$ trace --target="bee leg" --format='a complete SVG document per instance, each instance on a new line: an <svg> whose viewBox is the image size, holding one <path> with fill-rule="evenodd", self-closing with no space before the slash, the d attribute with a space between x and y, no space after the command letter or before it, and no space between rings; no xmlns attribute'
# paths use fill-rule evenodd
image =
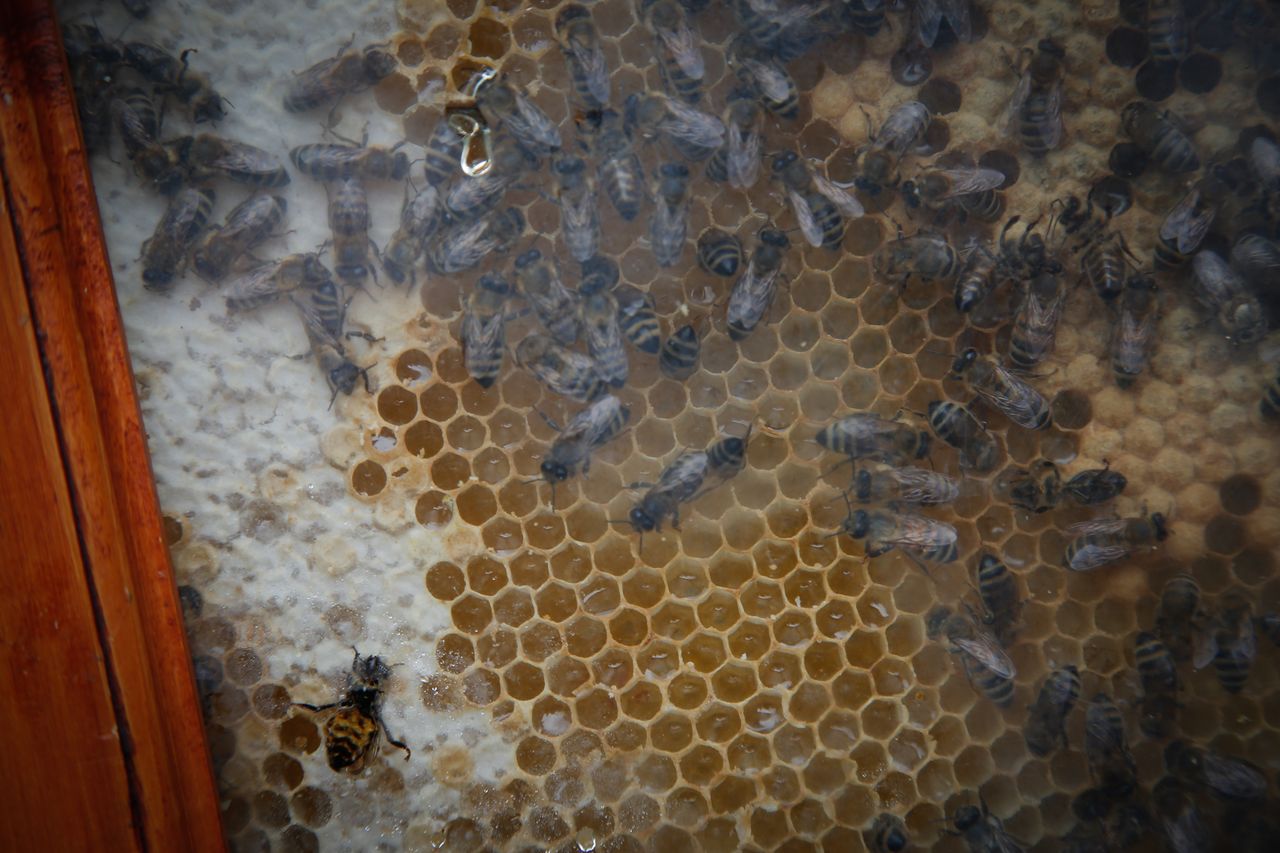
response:
<svg viewBox="0 0 1280 853"><path fill-rule="evenodd" d="M322 705L317 705L306 703L292 703L292 707L298 707L306 709L313 712L320 712L331 709L338 706L339 703L335 702Z"/></svg>
<svg viewBox="0 0 1280 853"><path fill-rule="evenodd" d="M375 715L375 721L383 732L388 743L393 746L406 752L405 758L406 762L410 758L412 753L410 748L406 744L392 736L385 723L380 712Z"/></svg>

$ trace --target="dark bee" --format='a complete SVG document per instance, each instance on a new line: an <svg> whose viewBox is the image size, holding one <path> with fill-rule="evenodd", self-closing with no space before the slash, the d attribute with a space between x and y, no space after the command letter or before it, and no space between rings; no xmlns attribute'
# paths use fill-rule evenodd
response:
<svg viewBox="0 0 1280 853"><path fill-rule="evenodd" d="M1213 849L1213 834L1202 813L1184 784L1175 777L1167 776L1156 783L1152 791L1152 800L1170 849L1179 853L1196 853Z"/></svg>
<svg viewBox="0 0 1280 853"><path fill-rule="evenodd" d="M359 179L348 178L327 186L329 195L328 216L332 235L335 272L340 278L354 282L362 282L370 273L369 257L372 243L369 238L370 217L367 194Z"/></svg>
<svg viewBox="0 0 1280 853"><path fill-rule="evenodd" d="M930 451L931 438L928 432L915 429L906 424L871 413L859 413L846 416L822 428L814 438L822 447L847 455L851 461L865 458L874 459L890 464L898 464L914 459L924 459Z"/></svg>
<svg viewBox="0 0 1280 853"><path fill-rule="evenodd" d="M691 451L682 453L663 469L658 483L649 488L629 514L629 522L637 534L661 529L663 521L670 516L672 528L679 529L679 504L692 500L703 491L703 485L709 469L709 457L705 451Z"/></svg>
<svg viewBox="0 0 1280 853"><path fill-rule="evenodd" d="M1178 681L1175 661L1169 651L1153 632L1139 632L1135 639L1135 665L1141 681L1142 695L1139 706L1139 727L1146 736L1155 739L1162 739L1170 736L1176 718Z"/></svg>
<svg viewBox="0 0 1280 853"><path fill-rule="evenodd" d="M405 752L405 759L409 760L411 749L388 733L382 717L382 707L385 687L391 678L391 669L377 656L362 656L356 651L346 688L337 702L319 706L303 703L294 704L314 712L336 711L329 715L324 724L326 755L330 768L335 771L357 774L362 772L368 760L377 754L381 738L385 736L388 743Z"/></svg>
<svg viewBox="0 0 1280 853"><path fill-rule="evenodd" d="M290 152L291 159L300 172L318 180L331 181L353 178L369 180L400 181L408 175L409 163L407 155L394 147L319 143L296 146Z"/></svg>
<svg viewBox="0 0 1280 853"><path fill-rule="evenodd" d="M946 605L938 605L926 616L926 634L932 641L946 636L953 652L957 652L968 678L989 701L1001 708L1009 707L1013 700L1014 686L1012 678L1001 673L1012 671L1012 663L990 636L982 632L967 614L954 611ZM988 662L995 665L995 669L988 666Z"/></svg>
<svg viewBox="0 0 1280 853"><path fill-rule="evenodd" d="M535 154L545 154L561 148L561 136L556 124L522 92L506 81L500 79L484 83L476 92L476 105L487 120L490 127L504 129L522 145Z"/></svg>
<svg viewBox="0 0 1280 853"><path fill-rule="evenodd" d="M593 142L592 147L598 159L598 176L613 207L624 220L631 221L637 216L644 197L644 173L639 159L635 152L629 132L618 114L611 110L605 110L592 116L582 125Z"/></svg>
<svg viewBox="0 0 1280 853"><path fill-rule="evenodd" d="M949 504L959 496L959 483L954 479L943 474L917 467L896 467L888 465L875 465L856 469L850 493L861 503L878 503L928 505Z"/></svg>
<svg viewBox="0 0 1280 853"><path fill-rule="evenodd" d="M1158 315L1157 287L1153 278L1149 276L1133 276L1126 282L1112 339L1112 368L1118 387L1129 388L1146 367L1149 347L1155 334Z"/></svg>
<svg viewBox="0 0 1280 853"><path fill-rule="evenodd" d="M866 539L865 549L867 558L877 557L899 548L914 558L942 563L953 562L958 557L956 529L949 524L913 512L853 509L841 525L840 532L856 539Z"/></svg>
<svg viewBox="0 0 1280 853"><path fill-rule="evenodd" d="M251 197L230 212L222 225L208 233L192 256L195 269L201 276L213 281L223 278L230 270L232 263L258 244L270 237L285 215L287 203L283 197L260 195Z"/></svg>
<svg viewBox="0 0 1280 853"><path fill-rule="evenodd" d="M969 252L954 288L954 298L957 309L962 312L970 312L992 292L997 284L997 259L985 246L977 245Z"/></svg>
<svg viewBox="0 0 1280 853"><path fill-rule="evenodd" d="M1003 413L1013 422L1027 429L1036 430L1046 428L1052 421L1048 403L1036 389L1004 368L992 356L982 356L972 347L962 352L953 363L951 374L964 380L967 387Z"/></svg>
<svg viewBox="0 0 1280 853"><path fill-rule="evenodd" d="M1066 300L1066 293L1058 276L1050 272L1043 272L1032 280L1015 317L1010 338L1008 360L1013 367L1024 372L1032 372L1053 350L1057 328Z"/></svg>
<svg viewBox="0 0 1280 853"><path fill-rule="evenodd" d="M474 220L458 223L438 235L427 248L426 260L429 270L441 275L448 275L473 268L490 253L508 251L523 233L526 222L523 215L517 208L511 207Z"/></svg>
<svg viewBox="0 0 1280 853"><path fill-rule="evenodd" d="M611 395L606 395L597 400L572 418L567 427L559 431L540 467L543 478L552 488L552 505L554 506L554 486L575 475L579 466L584 476L589 472L590 455L594 450L602 446L622 431L629 419L630 409Z"/></svg>
<svg viewBox="0 0 1280 853"><path fill-rule="evenodd" d="M951 819L956 829L948 833L962 837L969 849L975 853L1021 853L1023 846L1007 833L999 819L990 813L985 803L981 801L981 808L973 806L961 806Z"/></svg>
<svg viewBox="0 0 1280 853"><path fill-rule="evenodd" d="M437 188L451 181L459 171L459 165L465 139L450 123L446 118L442 118L435 126L425 145L424 169L427 182L432 186Z"/></svg>
<svg viewBox="0 0 1280 853"><path fill-rule="evenodd" d="M1200 160L1191 141L1170 117L1168 113L1159 113L1148 103L1140 101L1127 105L1121 112L1122 126L1126 133L1148 156L1151 160L1170 172L1178 174L1196 171L1200 165Z"/></svg>
<svg viewBox="0 0 1280 853"><path fill-rule="evenodd" d="M1044 681L1034 702L1029 709L1024 735L1029 751L1035 756L1046 757L1056 750L1067 746L1065 722L1079 696L1080 682L1078 670L1073 664L1053 671Z"/></svg>
<svg viewBox="0 0 1280 853"><path fill-rule="evenodd" d="M111 100L110 110L124 144L125 150L137 174L148 181L156 191L168 194L177 190L183 178L183 173L177 152L159 143L160 123L159 111L150 96L140 89L123 90Z"/></svg>
<svg viewBox="0 0 1280 853"><path fill-rule="evenodd" d="M1161 225L1153 254L1153 263L1157 271L1167 271L1180 268L1200 246L1216 215L1216 206L1202 188L1202 183L1190 189L1167 215Z"/></svg>
<svg viewBox="0 0 1280 853"><path fill-rule="evenodd" d="M1252 615L1252 605L1248 597L1238 590L1232 590L1224 595L1216 617L1197 639L1192 656L1193 665L1199 670L1212 661L1221 686L1229 693L1239 693L1247 681L1256 653L1256 630Z"/></svg>
<svg viewBox="0 0 1280 853"><path fill-rule="evenodd" d="M1104 467L1100 469L1088 469L1075 474L1062 486L1062 493L1077 503L1084 506L1100 504L1112 500L1122 493L1127 485L1127 480L1121 472L1110 470L1109 462L1105 462Z"/></svg>
<svg viewBox="0 0 1280 853"><path fill-rule="evenodd" d="M217 122L226 116L225 101L213 88L207 76L189 67L189 54L196 52L193 48L185 50L176 58L157 46L143 42L129 42L122 46L122 62L151 82L162 92L170 94L190 109L193 121L198 123L206 121Z"/></svg>
<svg viewBox="0 0 1280 853"><path fill-rule="evenodd" d="M561 214L561 236L570 255L581 264L597 255L601 234L600 211L596 191L587 178L587 165L584 159L575 155L565 155L556 158L552 164L552 170L559 180L558 202Z"/></svg>
<svg viewBox="0 0 1280 853"><path fill-rule="evenodd" d="M491 168L483 174L456 176L444 198L446 210L456 219L474 218L489 212L500 202L504 194L509 188L518 183L537 161L511 137L497 138L490 150Z"/></svg>
<svg viewBox="0 0 1280 853"><path fill-rule="evenodd" d="M959 451L961 468L981 473L992 470L998 462L999 450L994 438L967 408L959 404L947 401L934 401L929 404L927 412L928 423L936 436Z"/></svg>
<svg viewBox="0 0 1280 853"><path fill-rule="evenodd" d="M1039 156L1059 147L1063 136L1063 125L1061 116L1065 53L1061 47L1048 38L1039 42L1036 50L1025 63L1021 77L1007 111L1007 132L1018 138L1024 148L1033 155Z"/></svg>
<svg viewBox="0 0 1280 853"><path fill-rule="evenodd" d="M708 227L698 237L696 247L699 265L708 272L723 277L730 277L736 274L742 261L743 253L742 245L736 236L716 228Z"/></svg>
<svg viewBox="0 0 1280 853"><path fill-rule="evenodd" d="M1155 632L1176 661L1185 661L1190 659L1203 616L1200 610L1200 588L1189 574L1178 574L1169 579L1164 585L1157 610Z"/></svg>
<svg viewBox="0 0 1280 853"><path fill-rule="evenodd" d="M1063 566L1073 571L1091 571L1121 560L1139 551L1154 548L1168 537L1165 516L1159 512L1147 517L1097 519L1073 525L1067 529L1072 536L1064 551Z"/></svg>
<svg viewBox="0 0 1280 853"><path fill-rule="evenodd" d="M225 291L227 310L233 312L248 311L275 300L278 296L291 292L305 285L317 283L331 279L331 274L319 260L318 253L293 254L276 261L260 265L232 283Z"/></svg>
<svg viewBox="0 0 1280 853"><path fill-rule="evenodd" d="M1278 370L1275 378L1266 385L1263 390L1262 398L1259 404L1259 411L1263 417L1269 420L1280 420L1280 370Z"/></svg>
<svg viewBox="0 0 1280 853"><path fill-rule="evenodd" d="M634 347L643 352L654 354L659 352L661 345L660 327L652 298L628 285L619 288L613 293L619 307L619 321L623 334Z"/></svg>
<svg viewBox="0 0 1280 853"><path fill-rule="evenodd" d="M907 850L909 845L909 839L904 822L899 817L886 813L881 813L876 818L866 834L868 849L874 853L900 853Z"/></svg>
<svg viewBox="0 0 1280 853"><path fill-rule="evenodd" d="M523 339L516 347L515 355L518 363L529 371L553 393L583 402L592 401L606 392L606 384L594 361L587 356L565 349L552 337L540 334L533 334Z"/></svg>
<svg viewBox="0 0 1280 853"><path fill-rule="evenodd" d="M1057 467L1052 461L1043 459L1035 461L1030 469L1015 467L1008 469L1000 475L996 483L997 492L1005 496L1013 506L1035 513L1043 513L1058 505L1061 494L1061 478Z"/></svg>
<svg viewBox="0 0 1280 853"><path fill-rule="evenodd" d="M383 268L397 284L414 279L413 268L425 249L425 241L439 229L443 217L436 188L428 184L411 196L406 184L399 225L388 242L382 257Z"/></svg>
<svg viewBox="0 0 1280 853"><path fill-rule="evenodd" d="M290 112L301 112L322 107L332 107L345 95L358 93L369 89L396 70L397 61L386 45L377 44L353 50L349 41L337 54L298 73L291 79L283 99L283 107Z"/></svg>
<svg viewBox="0 0 1280 853"><path fill-rule="evenodd" d="M920 233L909 237L901 235L878 248L873 257L873 268L878 275L903 287L913 275L923 281L950 280L960 269L959 255L943 234Z"/></svg>
<svg viewBox="0 0 1280 853"><path fill-rule="evenodd" d="M580 298L581 323L589 354L595 361L601 377L618 388L625 383L629 373L629 363L618 317L619 313L618 303L607 290L597 289L588 292L582 292Z"/></svg>
<svg viewBox="0 0 1280 853"><path fill-rule="evenodd" d="M745 270L735 283L730 293L726 315L729 337L734 340L742 340L758 325L772 304L786 251L790 246L790 240L784 232L767 225L758 234L759 244L752 253Z"/></svg>
<svg viewBox="0 0 1280 853"><path fill-rule="evenodd" d="M1017 579L1000 559L991 553L984 553L980 555L976 571L978 591L985 611L984 621L1000 643L1007 646L1011 642L1021 614L1022 604L1019 596Z"/></svg>
<svg viewBox="0 0 1280 853"><path fill-rule="evenodd" d="M895 108L871 137L867 150L863 152L859 175L855 182L858 188L873 196L877 195L886 187L896 186L898 182L896 172L902 156L922 139L932 119L929 109L918 101L908 101Z"/></svg>
<svg viewBox="0 0 1280 853"><path fill-rule="evenodd" d="M738 79L752 90L766 110L782 119L793 119L799 114L799 90L795 81L785 68L767 57L748 50L739 50L734 58Z"/></svg>
<svg viewBox="0 0 1280 853"><path fill-rule="evenodd" d="M1188 22L1183 7L1183 0L1147 0L1145 27L1150 54L1155 61L1181 61L1189 55L1189 35Z"/></svg>
<svg viewBox="0 0 1280 853"><path fill-rule="evenodd" d="M924 172L914 181L902 183L901 192L909 208L921 205L936 212L940 219L953 210L985 222L994 222L1000 219L1005 209L1004 197L998 190L1006 175L994 169L970 167L947 169L931 169Z"/></svg>
<svg viewBox="0 0 1280 853"><path fill-rule="evenodd" d="M142 244L143 282L148 289L166 291L172 286L173 278L185 265L187 255L206 225L215 200L213 189L198 187L184 187L172 197L166 210L151 237Z"/></svg>
<svg viewBox="0 0 1280 853"><path fill-rule="evenodd" d="M355 392L357 380L362 378L367 393L371 391L367 368L355 364L348 355L344 341L346 302L341 297L340 286L324 271L324 276L305 280L302 287L290 294L290 298L302 315L311 350L316 355L318 364L331 390L330 407L340 393L348 396Z"/></svg>
<svg viewBox="0 0 1280 853"><path fill-rule="evenodd" d="M663 342L659 356L659 367L664 376L681 381L690 377L697 368L700 351L700 340L698 332L693 324L684 324L678 328Z"/></svg>
<svg viewBox="0 0 1280 853"><path fill-rule="evenodd" d="M252 145L210 134L201 134L193 137L183 159L192 179L198 181L219 178L259 188L277 188L289 184L291 179L283 164L273 155Z"/></svg>
<svg viewBox="0 0 1280 853"><path fill-rule="evenodd" d="M683 251L686 238L690 206L689 189L689 170L685 165L668 163L660 166L655 191L656 198L649 231L650 246L659 265L665 268L674 265Z"/></svg>
<svg viewBox="0 0 1280 853"><path fill-rule="evenodd" d="M754 186L758 178L762 156L763 138L759 130L759 110L751 91L738 87L728 95L724 121L726 128L726 142L712 154L705 167L706 176L717 183L726 181L736 189L747 190Z"/></svg>
<svg viewBox="0 0 1280 853"><path fill-rule="evenodd" d="M599 37L587 8L577 3L571 3L564 6L556 16L554 26L564 56L569 69L575 96L588 109L601 109L607 106L610 100L610 78Z"/></svg>
<svg viewBox="0 0 1280 853"><path fill-rule="evenodd" d="M1268 791L1268 780L1259 768L1245 760L1221 754L1211 749L1200 749L1180 740L1174 740L1165 748L1164 759L1167 770L1188 784L1204 786L1221 799L1240 802L1255 802L1265 799Z"/></svg>
<svg viewBox="0 0 1280 853"><path fill-rule="evenodd" d="M1086 712L1085 737L1085 753L1092 774L1102 790L1114 797L1127 796L1136 786L1136 764L1129 750L1123 717L1118 707L1105 693L1098 693L1092 699Z"/></svg>
<svg viewBox="0 0 1280 853"><path fill-rule="evenodd" d="M1266 333L1266 322L1260 302L1240 276L1215 251L1203 250L1195 255L1192 264L1196 286L1196 297L1202 306L1216 316L1228 339L1237 344L1254 343Z"/></svg>
<svg viewBox="0 0 1280 853"><path fill-rule="evenodd" d="M579 329L578 309L575 296L563 283L554 265L543 257L540 251L535 248L522 253L515 261L515 277L521 293L533 308L535 313L543 325L560 344L570 345L577 340Z"/></svg>
<svg viewBox="0 0 1280 853"><path fill-rule="evenodd" d="M480 277L473 292L467 298L463 313L460 337L463 348L465 365L469 374L481 387L490 388L500 374L505 348L506 301L513 293L510 284L496 275L488 274Z"/></svg>

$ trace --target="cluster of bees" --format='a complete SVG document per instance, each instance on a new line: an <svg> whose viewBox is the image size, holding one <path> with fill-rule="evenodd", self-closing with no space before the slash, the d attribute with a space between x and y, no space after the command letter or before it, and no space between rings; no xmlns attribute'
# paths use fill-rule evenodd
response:
<svg viewBox="0 0 1280 853"><path fill-rule="evenodd" d="M588 472L592 454L626 429L631 411L610 391L626 385L632 358L655 358L662 374L679 381L694 374L710 316L694 317L664 335L651 295L623 280L617 263L600 252L603 203L627 223L646 215L645 242L659 268L676 266L690 245L702 270L733 282L717 310L729 339L741 342L765 320L799 236L812 248L839 252L847 224L896 195L925 226L880 245L871 262L879 279L905 289L910 281L951 287L957 309L977 323L1010 321L1007 351L1000 355L965 346L954 357L949 377L1020 430L1045 430L1053 421L1050 405L1031 380L1050 355L1075 274L1115 318L1109 356L1117 386L1132 388L1150 361L1162 290L1188 283L1213 324L1236 347L1254 346L1267 330L1267 307L1280 263L1273 213L1280 190L1280 146L1267 129L1251 129L1231 151L1202 158L1177 117L1140 100L1122 110L1125 141L1111 153L1111 170L1084 199L1066 197L1033 218L1006 214L1004 172L947 154L903 179L903 169L928 149L931 109L916 99L891 107L860 153L856 179L840 184L790 150L767 152L762 116L797 116L800 90L785 66L836 33L879 33L891 12L902 17L905 41L890 63L899 82L920 83L931 74L931 48L974 37L971 0L845 0L805 3L735 0L738 28L727 53L736 82L719 111L707 104L694 0L641 0L639 16L650 32L663 90L616 96L589 6L561 5L553 26L571 77L573 140L516 83L491 70L477 74L427 139L418 175L404 147L343 140L299 145L289 155L296 171L326 186L331 237L328 246L262 263L250 251L277 233L287 213L285 164L259 148L209 132L163 140L160 105L174 101L197 123L222 118L226 103L188 62L143 42L110 42L88 24L66 28L87 142L98 148L116 131L138 176L170 201L144 251L142 278L150 289L167 290L189 261L201 278L221 282L229 310L247 312L285 295L298 308L333 395L352 393L369 372L349 354L346 305L380 268L398 285L487 267L464 300L460 337L469 376L486 389L499 380L509 353L552 394L584 405L557 433L540 466L554 506L556 485ZM1002 462L999 444L970 405L939 399L916 415L847 414L819 430L817 443L853 467L840 534L864 541L869 558L898 549L924 568L957 560L957 529L920 511L956 501L962 482L925 466L937 440L957 451L961 473L988 474ZM1265 797L1266 777L1241 760L1172 740L1165 754L1169 774L1144 802L1117 703L1099 692L1087 707L1084 750L1098 785L1079 797L1071 850L1128 845L1158 817L1175 850L1210 849L1200 791L1234 803ZM1255 630L1280 636L1280 616L1254 620L1248 599L1229 595L1209 615L1191 578L1180 575L1165 589L1155 630L1137 635L1141 729L1150 738L1171 738L1177 711L1177 662L1214 667L1228 692L1241 689L1255 652ZM947 645L979 691L1001 708L1012 703L1015 667L1006 650L1016 633L1021 605L1016 580L997 554L983 553L975 572L980 605L938 606L927 618L928 636ZM744 469L751 428L670 459L655 483L632 484L640 494L624 522L640 535L679 525L681 508ZM1049 38L1024 52L1006 126L1028 157L1040 157L1062 144L1065 51ZM391 670L377 657L356 653L348 688L336 704L304 707L328 714L325 745L332 769L358 773L383 733L379 703ZM1044 459L1005 470L995 488L1012 506L1040 514L1065 503L1102 506L1124 491L1126 478L1106 465L1067 477ZM292 78L282 104L292 113L328 109L384 79L397 65L385 45L348 46ZM1158 545L1168 534L1162 512L1096 519L1070 527L1062 568L1091 572ZM696 168L705 180L744 190L772 180L785 207L746 236L711 227L690 241L689 218ZM1163 220L1155 245L1135 251L1113 223L1131 204L1128 182L1150 168L1195 179ZM1049 674L1030 710L1025 735L1030 752L1043 757L1067 746L1064 725L1081 692L1080 674L1069 665ZM534 246L505 262L529 225L504 196L546 175L560 215L560 242L576 271ZM961 808L949 821L973 851L1021 849L982 803ZM399 227L381 251L371 242L367 183L405 183ZM1188 35L1176 3L1151 1L1146 14L1151 54L1178 56ZM901 819L882 814L868 834L874 850L902 850L908 843ZM218 225L209 227L216 182L244 186L252 193ZM945 227L966 221L998 226L998 237L954 245ZM509 348L505 332L517 311L534 315L540 328ZM1280 419L1280 374L1259 402L1262 415ZM638 153L644 145L660 151L663 161L647 176ZM797 227L778 225L788 211Z"/></svg>

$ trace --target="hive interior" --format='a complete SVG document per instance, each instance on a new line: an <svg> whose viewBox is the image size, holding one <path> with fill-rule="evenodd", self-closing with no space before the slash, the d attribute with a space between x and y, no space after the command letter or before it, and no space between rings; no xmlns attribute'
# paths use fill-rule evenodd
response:
<svg viewBox="0 0 1280 853"><path fill-rule="evenodd" d="M768 321L738 344L723 332L724 283L697 268L691 243L710 224L740 233L749 248L766 216L793 225L780 193L764 178L749 195L696 178L688 245L677 267L660 269L641 239L647 218L624 224L604 202L603 250L618 260L624 281L649 292L667 333L690 317L711 316L698 371L683 383L661 377L656 360L632 352L630 380L616 395L632 410L630 428L595 454L590 474L559 485L554 508L537 467L556 433L537 412L564 423L573 410L507 359L499 382L485 390L467 377L457 336L462 302L480 273L424 278L408 293L385 282L352 303L350 316L382 339L360 352L377 386L324 408L328 393L310 361L291 361L299 332L277 344L264 337L295 322L287 306L228 319L214 290L189 276L169 298L143 292L133 257L155 204L134 222L120 208L142 194L126 167L98 157L94 164L184 600L229 836L235 849L552 849L863 850L862 832L881 810L902 815L916 843L960 850L941 822L979 791L1010 833L1040 850L1073 828L1070 799L1092 783L1081 747L1083 713L1070 717L1070 747L1042 760L1026 751L1022 710L1052 667L1078 665L1085 697L1106 690L1123 704L1138 697L1132 635L1152 625L1155 594L1172 574L1191 570L1208 598L1241 586L1265 609L1280 599L1274 565L1280 530L1276 432L1255 411L1268 368L1202 323L1185 287L1167 287L1151 371L1127 392L1114 387L1106 351L1110 322L1085 287L1074 289L1040 390L1053 399L1056 426L1032 434L983 409L1008 458L985 478L965 473L960 501L935 513L959 530L960 561L926 574L898 552L867 562L861 543L830 535L844 518L847 475L812 439L819 427L848 411L922 413L931 399L969 400L946 374L958 345L1004 350L1008 328L973 329L955 309L949 288L912 282L904 291L875 280L868 259L896 226L875 214L850 224L841 252L793 247ZM936 55L930 96L943 106L952 148L990 159L1017 152L995 126L1017 78L1007 58L1049 34L1067 47L1066 144L1039 161L1020 154L1021 175L1006 192L1008 210L1033 218L1104 173L1121 106L1134 98L1132 73L1105 64L1101 41L1118 20L1114 2L992 2L986 38ZM393 39L401 71L340 107L344 133L369 122L375 141L425 141L468 56L496 64L572 137L567 72L551 31L558 4L456 2L367 10L310 9L294 26L329 14L360 24L360 40ZM768 150L792 145L838 180L850 179L868 122L915 94L888 74L898 32L849 38L788 66L803 92L798 119L765 119ZM1108 461L1130 480L1118 512L1167 511L1173 534L1160 551L1090 575L1060 569L1066 525L1101 513L1068 508L1033 516L994 499L991 486L1003 467L1045 457L1071 472ZM1017 698L1006 712L980 697L946 648L925 638L924 615L936 604L970 598L978 551L996 551L1018 576L1026 602L1015 646ZM1226 695L1211 671L1183 669L1183 734L1273 770L1280 765L1280 686L1274 649L1263 647L1243 694ZM387 727L415 750L408 764L388 748L358 780L326 768L318 717L289 704L336 699L352 644L398 665L386 699ZM683 510L681 529L638 537L619 524L637 497L627 484L653 480L676 453L753 426L745 471ZM1167 104L1190 121L1202 152L1224 147L1257 118L1250 68L1236 51L1212 100L1177 92ZM616 96L660 86L647 32L626 0L592 3ZM153 310L255 343L194 371L150 331ZM1151 171L1135 183L1135 207L1120 220L1132 246L1147 246L1183 184ZM278 95L205 50L199 58L236 107L225 130L236 137L239 113L278 111ZM710 105L720 105L733 82L722 51L736 24L727 8L700 13ZM205 11L186 24L160 12L130 35L188 47L225 20ZM557 248L558 209L530 188L507 195L523 211L545 254ZM273 23L259 18L256 38L276 79L328 54L272 43ZM323 240L324 218L291 201L289 250L304 251ZM1129 721L1143 786L1162 776L1161 743L1144 739ZM374 193L375 243L383 244L398 214L399 188ZM280 152L316 137L311 136L243 137ZM960 475L954 451L939 447L930 457L938 471ZM535 329L525 318L508 328L509 342ZM197 411L208 392L224 406L216 415ZM663 157L653 146L641 150L648 174ZM287 193L316 192L298 175ZM952 237L991 233L970 223ZM892 218L914 228L897 203Z"/></svg>

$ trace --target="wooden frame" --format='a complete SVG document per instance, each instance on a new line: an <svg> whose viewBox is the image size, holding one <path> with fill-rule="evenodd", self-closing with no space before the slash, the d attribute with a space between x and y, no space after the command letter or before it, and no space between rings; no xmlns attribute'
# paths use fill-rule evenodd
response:
<svg viewBox="0 0 1280 853"><path fill-rule="evenodd" d="M202 851L225 850L216 789L177 594L149 464L145 435L58 25L50 0L11 0L0 4L0 149L4 186L0 204L0 333L6 364L6 399L0 407L0 567L7 584L0 602L0 729L5 739L0 758L6 793L0 800L0 849Z"/></svg>

